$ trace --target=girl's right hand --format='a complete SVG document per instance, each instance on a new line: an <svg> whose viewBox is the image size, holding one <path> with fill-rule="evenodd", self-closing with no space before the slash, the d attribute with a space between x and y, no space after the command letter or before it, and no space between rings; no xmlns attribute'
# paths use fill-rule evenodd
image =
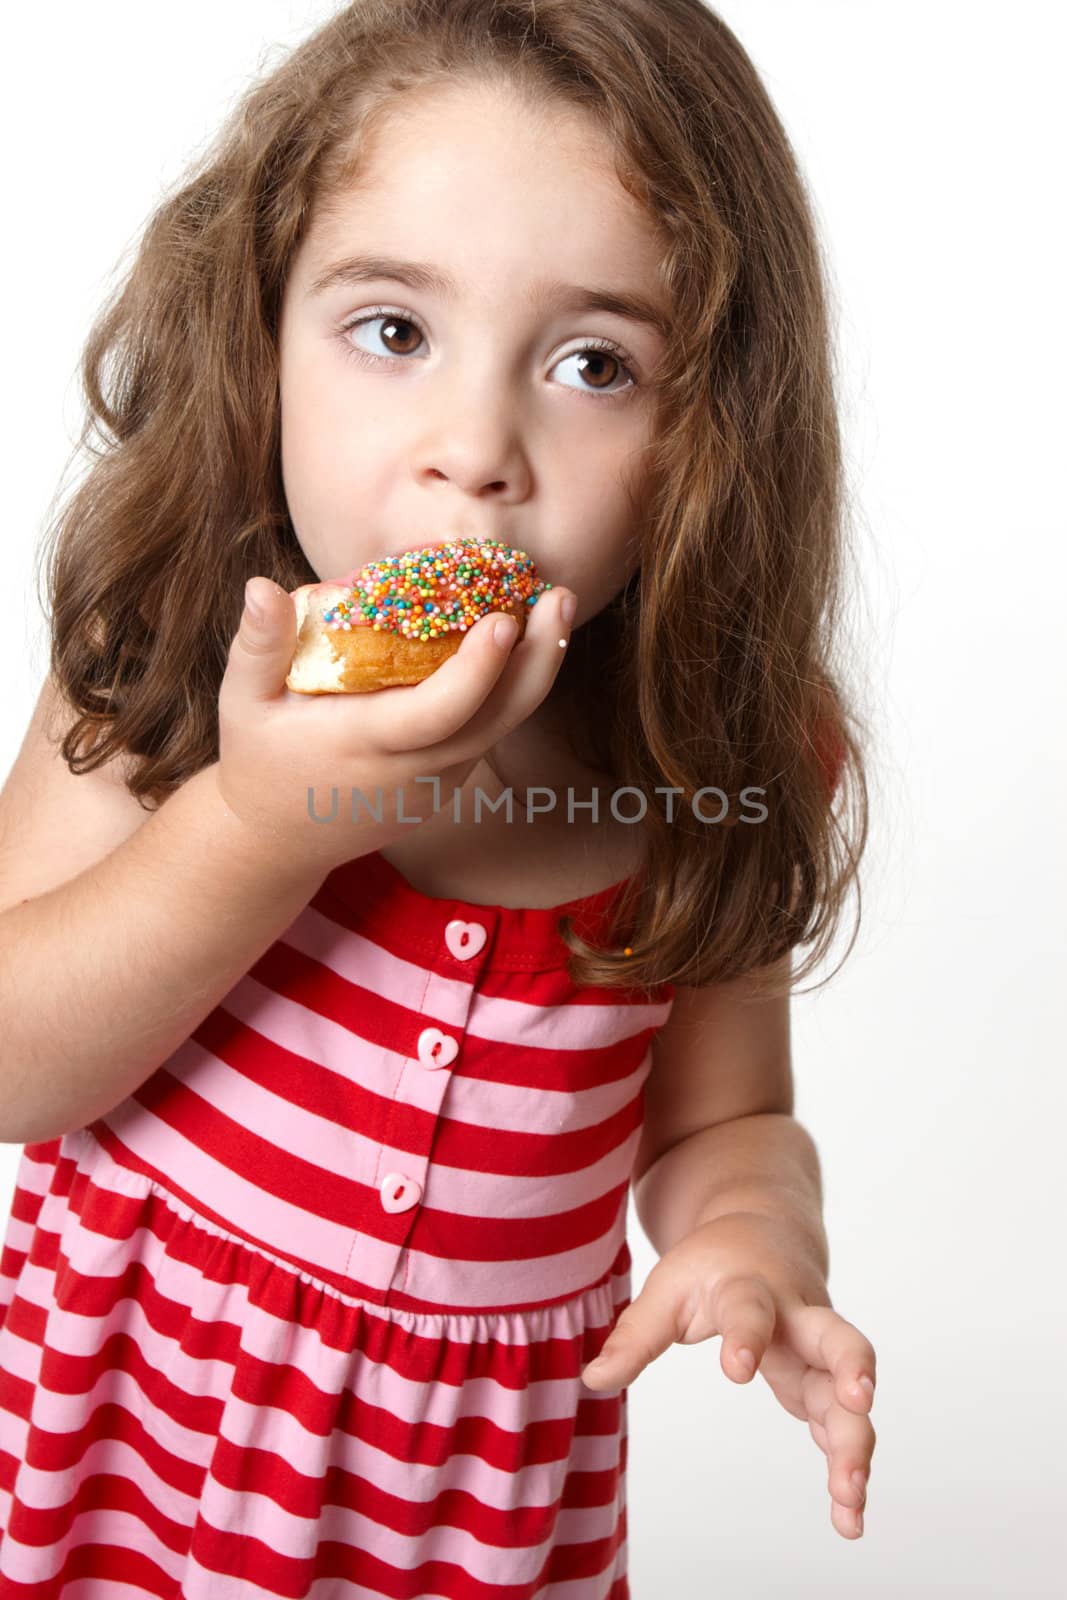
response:
<svg viewBox="0 0 1067 1600"><path fill-rule="evenodd" d="M496 611L480 619L464 637L458 651L418 685L356 694L307 695L289 691L285 681L296 646L297 625L294 599L267 578L255 577L246 591L262 605L263 621L255 621L246 603L219 691L219 757L215 778L225 803L269 858L283 851L290 869L320 879L343 862L389 845L436 810L448 806L483 754L531 715L549 691L562 662L571 630L559 610L569 590L545 590L528 612L524 637L517 645L514 618L504 648L494 641L494 627L504 614Z"/></svg>

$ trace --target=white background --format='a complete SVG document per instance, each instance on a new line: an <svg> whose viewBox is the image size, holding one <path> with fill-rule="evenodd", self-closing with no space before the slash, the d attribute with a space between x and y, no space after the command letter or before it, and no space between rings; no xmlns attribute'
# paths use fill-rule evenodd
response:
<svg viewBox="0 0 1067 1600"><path fill-rule="evenodd" d="M1064 1389L1062 1204L1052 1173L1064 1163L1064 761L1063 757L1064 405L1061 66L1065 41L1058 6L957 3L736 0L720 7L761 70L809 177L839 304L847 453L859 514L854 612L860 705L874 723L872 844L865 864L860 940L827 991L795 1002L797 1113L817 1139L823 1163L835 1306L874 1340L879 1359L875 1452L864 1538L849 1543L830 1528L825 1461L804 1425L785 1413L762 1380L735 1387L719 1368L720 1340L669 1350L631 1386L630 1556L635 1600L879 1595L1053 1596L1062 1559ZM323 0L188 0L179 8L108 0L25 9L5 19L4 376L7 506L0 533L8 582L0 592L0 776L13 764L48 660L33 568L39 538L79 430L77 360L91 321L160 196L251 81L335 8ZM8 1212L19 1148L0 1146L0 1222ZM632 1215L636 1291L656 1258Z"/></svg>

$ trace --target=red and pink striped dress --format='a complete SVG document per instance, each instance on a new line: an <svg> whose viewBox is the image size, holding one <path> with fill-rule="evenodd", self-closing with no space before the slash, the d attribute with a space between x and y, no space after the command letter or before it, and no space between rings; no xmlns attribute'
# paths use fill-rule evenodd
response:
<svg viewBox="0 0 1067 1600"><path fill-rule="evenodd" d="M24 1146L0 1270L0 1596L92 1600L145 1596L248 1600L264 1594L334 1600L627 1600L626 1390L590 1391L579 1378L631 1296L626 1210L653 1036L668 1018L675 992L575 988L556 921L565 909L594 942L622 885L553 909L509 909L426 896L376 852L332 872L303 912L166 1062L103 1119L59 1139Z"/></svg>

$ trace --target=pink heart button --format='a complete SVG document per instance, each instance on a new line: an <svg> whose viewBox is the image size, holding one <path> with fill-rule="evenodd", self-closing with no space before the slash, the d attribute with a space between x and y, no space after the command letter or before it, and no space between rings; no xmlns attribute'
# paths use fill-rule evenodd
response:
<svg viewBox="0 0 1067 1600"><path fill-rule="evenodd" d="M445 942L450 953L457 959L466 960L478 954L485 945L487 937L486 928L482 924L455 919L448 923L445 929Z"/></svg>
<svg viewBox="0 0 1067 1600"><path fill-rule="evenodd" d="M429 1068L445 1067L455 1060L458 1053L458 1043L455 1038L447 1035L437 1028L431 1027L425 1029L420 1033L417 1044L418 1058L421 1064Z"/></svg>
<svg viewBox="0 0 1067 1600"><path fill-rule="evenodd" d="M421 1197L422 1187L417 1181L401 1173L390 1172L383 1180L380 1186L380 1193L383 1209L390 1214L404 1211L415 1205Z"/></svg>

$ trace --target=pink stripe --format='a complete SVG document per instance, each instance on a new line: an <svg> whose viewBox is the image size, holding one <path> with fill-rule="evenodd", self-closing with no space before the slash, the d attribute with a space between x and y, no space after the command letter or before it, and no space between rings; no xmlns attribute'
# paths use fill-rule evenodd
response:
<svg viewBox="0 0 1067 1600"><path fill-rule="evenodd" d="M659 1025L669 1012L670 1004L660 1006L604 1005L593 1007L571 1004L549 1009L474 993L466 1028L472 1036L504 1044L515 1044L549 1050L608 1050L639 1033Z"/></svg>
<svg viewBox="0 0 1067 1600"><path fill-rule="evenodd" d="M542 1543L506 1553L508 1582L536 1580L544 1552L574 1535L584 1541L611 1536L616 1502L571 1511L559 1504L569 1473L612 1472L619 1463L615 1434L579 1436L557 1459L502 1472L469 1453L442 1456L440 1466L415 1477L410 1466L363 1440L357 1440L361 1478L415 1513L430 1511L445 1486L487 1509L513 1514L540 1506L551 1519ZM241 1539L255 1538L281 1557L302 1562L325 1539L349 1540L400 1573L434 1560L458 1566L475 1581L492 1585L501 1556L466 1528L446 1525L421 1534L402 1534L342 1505L321 1507L314 1518L293 1515L267 1497L236 1493L209 1476L200 1503L201 1514L214 1528L239 1527ZM238 1398L240 1382L226 1362L202 1362L159 1336L135 1300L116 1301L114 1315L98 1327L83 1314L54 1311L49 1321L49 1350L90 1354L121 1328L150 1370L167 1373L168 1382L191 1393L214 1393L224 1410L218 1431L223 1440L246 1441L290 1470L317 1481L322 1472L322 1442L281 1408ZM446 1437L465 1417L513 1434L521 1451L532 1428L555 1415L568 1423L581 1384L532 1384L514 1390L485 1379L427 1391L363 1356L353 1366L358 1380L348 1392L362 1417L373 1410L426 1436L439 1428ZM172 1458L206 1465L216 1448L214 1436L184 1430L145 1396L132 1373L111 1367L85 1394L39 1390L34 1426L56 1434L74 1432L106 1403L127 1409ZM237 1286L216 1284L215 1317L243 1329L240 1347L242 1367L275 1366L280 1356L288 1369L321 1380L323 1362L333 1363L331 1391L341 1393L350 1352L325 1350L315 1329L296 1329L246 1304ZM18 1481L21 1532L5 1541L3 1571L17 1581L41 1580L60 1568L42 1569L27 1534L64 1508L76 1486L76 1477L23 1468ZM193 1505L126 1445L112 1443L104 1466L103 1445L91 1446L78 1473L108 1470L151 1497L158 1517L191 1526ZM540 1338L580 1340L589 1320L610 1318L628 1291L628 1274L622 1274L576 1302L535 1312ZM153 1282L166 1279L202 1300L203 1277L171 1260L154 1234L140 1229L129 1240L125 1260L142 1259ZM73 1272L96 1268L101 1236L83 1229L72 1212L63 1227L65 1294L75 1293ZM159 1545L139 1522L137 1537L127 1539L125 1515L111 1509L98 1537L155 1556ZM532 1332L526 1321L507 1317L470 1318L470 1333L517 1331L524 1343ZM56 1292L45 1269L29 1269L21 1287L47 1307ZM42 1209L42 1227L62 1226L61 1197L52 1195ZM76 1519L77 1539L93 1538L92 1519ZM469 1331L448 1318L452 1335L462 1337Z"/></svg>
<svg viewBox="0 0 1067 1600"><path fill-rule="evenodd" d="M102 1120L134 1155L161 1172L181 1173L182 1187L203 1198L203 1204L226 1220L242 1217L256 1220L256 1232L248 1237L257 1244L266 1239L285 1242L291 1255L322 1271L344 1276L356 1238L353 1229L332 1222L312 1210L294 1207L214 1158L129 1100ZM358 1237L361 1281L374 1285L386 1284L394 1272L396 1248L366 1233ZM101 1180L106 1187L117 1183L122 1170L100 1147L88 1149L77 1165L91 1176L102 1165L106 1176ZM129 1175L143 1191L146 1183L167 1196L166 1190L131 1170ZM172 1195L174 1207L188 1217L194 1215L191 1206Z"/></svg>
<svg viewBox="0 0 1067 1600"><path fill-rule="evenodd" d="M602 1159L553 1177L551 1195L545 1192L544 1179L538 1172L525 1176L457 1169L438 1159L415 1158L407 1148L375 1141L260 1088L190 1041L171 1060L167 1068L236 1125L279 1148L352 1182L376 1186L380 1175L395 1169L426 1181L424 1203L463 1216L532 1217L565 1211L605 1192L628 1179L639 1136L639 1128ZM160 1172L186 1172L181 1132L143 1109L134 1097L102 1120L129 1146ZM405 1097L411 1102L408 1084L433 1083L439 1100L449 1084L449 1073L413 1067L404 1080ZM568 1108L554 1095L555 1116L545 1113L546 1126L555 1123L556 1133L569 1126ZM633 1099L634 1087L628 1079L611 1098L622 1105ZM208 1191L203 1198L217 1210L227 1211L218 1192ZM601 1122L617 1108L602 1106ZM532 1117L523 1133L534 1132Z"/></svg>
<svg viewBox="0 0 1067 1600"><path fill-rule="evenodd" d="M63 1600L78 1592L234 1600L267 1594L436 1600L626 1600L626 1391L588 1392L579 1377L631 1295L625 1207L654 1035L670 1013L674 995L573 988L552 910L515 912L420 896L386 865L341 875L257 961L176 1052L93 1127L25 1149L0 1265L0 1516L0 1593ZM448 950L448 919L484 925L484 951L465 962ZM407 1212L386 1211L381 1186L387 1172L421 1186ZM459 1045L453 1064L419 1060L420 1035L438 1029Z"/></svg>
<svg viewBox="0 0 1067 1600"><path fill-rule="evenodd" d="M469 1009L471 982L447 978L393 954L371 939L340 927L309 907L282 936L284 943L310 957L350 983L405 1008L411 1007L412 997L427 993L419 1008L438 1017L443 1022L462 1026Z"/></svg>

